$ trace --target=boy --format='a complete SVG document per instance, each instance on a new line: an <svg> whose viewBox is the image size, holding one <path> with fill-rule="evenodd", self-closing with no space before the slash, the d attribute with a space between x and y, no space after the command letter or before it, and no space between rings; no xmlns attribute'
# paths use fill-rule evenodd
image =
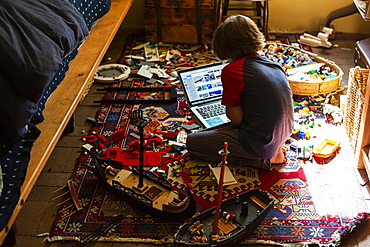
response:
<svg viewBox="0 0 370 247"><path fill-rule="evenodd" d="M224 142L228 142L230 154L227 159L230 163L255 167L268 170L272 169L272 164L280 164L286 162L286 150L282 146L292 133L294 120L293 113L292 93L287 78L279 65L258 54L264 48L264 37L254 22L250 18L240 15L228 17L215 31L212 43L214 54L220 59L229 61L222 71L221 78L224 90L222 100L222 104L226 106L226 113L231 122L219 126L199 131L188 136L187 143L188 151L195 157L203 160L217 162L221 160L218 151L222 149Z"/></svg>

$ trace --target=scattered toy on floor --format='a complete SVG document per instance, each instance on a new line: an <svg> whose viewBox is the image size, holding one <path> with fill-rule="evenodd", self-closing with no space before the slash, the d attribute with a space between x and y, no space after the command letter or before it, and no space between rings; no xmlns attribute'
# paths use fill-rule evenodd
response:
<svg viewBox="0 0 370 247"><path fill-rule="evenodd" d="M330 48L332 45L332 43L328 41L330 33L331 35L333 31L333 29L332 28L324 27L321 32L318 33L317 37L306 33L300 36L299 41L302 44L308 45L312 47L321 47Z"/></svg>

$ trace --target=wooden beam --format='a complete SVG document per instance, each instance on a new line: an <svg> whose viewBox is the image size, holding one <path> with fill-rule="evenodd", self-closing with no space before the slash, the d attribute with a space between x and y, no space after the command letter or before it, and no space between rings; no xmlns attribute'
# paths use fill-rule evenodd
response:
<svg viewBox="0 0 370 247"><path fill-rule="evenodd" d="M108 13L98 20L83 44L79 49L77 56L73 59L69 65L69 69L64 79L47 101L43 113L45 120L36 126L42 131L39 137L35 142L31 152L31 156L25 180L21 190L20 198L6 227L0 233L0 245L2 244L7 234L10 230L44 167L65 128L93 78L95 72L104 56L114 37L132 4L134 0L112 0L111 8Z"/></svg>

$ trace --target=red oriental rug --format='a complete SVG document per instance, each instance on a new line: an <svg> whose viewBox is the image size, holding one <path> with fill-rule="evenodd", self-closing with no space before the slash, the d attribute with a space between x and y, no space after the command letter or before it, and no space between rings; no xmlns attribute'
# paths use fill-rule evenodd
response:
<svg viewBox="0 0 370 247"><path fill-rule="evenodd" d="M294 151L289 153L289 162L282 166L276 166L271 172L252 168L228 165L237 183L225 187L224 198L232 197L239 193L255 188L259 188L268 192L275 202L275 207L245 243L288 244L295 243L302 245L314 243L323 246L337 246L342 238L364 219L368 214L358 215L367 210L355 173L352 157L346 143L342 143L341 152L329 163L324 165L296 160ZM168 221L150 216L145 212L131 206L110 193L99 183L95 175L84 166L91 161L86 149L78 161L71 177L82 209L76 213L71 200L67 201L61 205L50 235L49 241L68 240L85 241L98 232L99 241L129 242L172 243L174 233L182 223L178 221ZM135 129L129 123L128 119L132 109L142 109L152 121L145 129L146 133L157 127L170 127L184 119L183 111L185 104L185 98L180 93L177 103L156 105L154 101L152 105L134 104L103 104L95 119L106 124L93 127L91 131L104 136L105 147L125 148L134 137L129 133L135 133ZM217 192L215 179L209 168L208 163L194 159L184 150L180 156L164 156L159 167L175 187L185 187L182 177L175 176L174 170L183 164L191 173L190 185L197 204L197 211L201 212L213 206ZM112 144L112 134L118 129L124 129L129 137ZM124 216L118 219L118 223L106 231L101 231L107 223L118 215ZM338 137L342 132L341 127L331 125L332 130ZM109 92L106 97L114 97ZM130 97L123 94L119 98Z"/></svg>

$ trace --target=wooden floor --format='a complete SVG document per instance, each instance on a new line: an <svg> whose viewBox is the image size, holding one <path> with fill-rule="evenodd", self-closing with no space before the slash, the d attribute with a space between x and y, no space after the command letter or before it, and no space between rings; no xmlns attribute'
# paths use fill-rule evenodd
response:
<svg viewBox="0 0 370 247"><path fill-rule="evenodd" d="M75 242L58 242L50 243L43 241L45 236L38 237L37 235L49 232L56 215L56 202L52 200L54 191L64 185L70 177L71 172L75 165L76 160L79 156L82 144L81 137L81 131L90 129L91 123L86 121L87 117L94 117L99 105L92 102L102 98L102 93L96 92L96 88L103 86L95 83L85 98L78 107L75 114L75 120L76 126L74 132L63 136L58 143L54 151L44 169L36 185L33 189L16 222L17 232L16 247L28 247L39 246L43 247L50 246L54 247L71 246L77 246ZM331 40L333 44L338 44L338 47L329 49L323 48L314 48L314 53L333 61L342 68L345 74L343 78L343 86L345 86L348 80L348 73L350 68L354 67L355 42L368 36L360 35L337 34L335 40ZM370 246L370 220L368 220L344 241L341 246L344 247L366 247ZM120 30L108 51L106 56L107 62L116 62L121 54L126 34L132 32L127 30ZM96 243L92 246L97 247L103 246L108 247L123 246L128 247L155 246L151 244L119 243ZM250 246L273 246L271 245L247 245ZM169 245L160 245L163 246L171 246ZM370 188L366 188L369 192Z"/></svg>

